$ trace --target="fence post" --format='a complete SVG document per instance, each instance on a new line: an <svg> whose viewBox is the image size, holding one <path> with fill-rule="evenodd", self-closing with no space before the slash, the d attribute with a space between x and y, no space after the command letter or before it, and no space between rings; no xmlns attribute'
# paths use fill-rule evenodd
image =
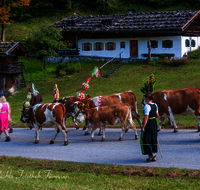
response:
<svg viewBox="0 0 200 190"><path fill-rule="evenodd" d="M120 62L122 62L121 59L121 52L120 55Z"/></svg>
<svg viewBox="0 0 200 190"><path fill-rule="evenodd" d="M3 92L5 89L5 85L6 81L4 77L3 79Z"/></svg>
<svg viewBox="0 0 200 190"><path fill-rule="evenodd" d="M20 73L18 76L18 90L20 93Z"/></svg>
<svg viewBox="0 0 200 190"><path fill-rule="evenodd" d="M103 76L103 66L101 69L101 76Z"/></svg>

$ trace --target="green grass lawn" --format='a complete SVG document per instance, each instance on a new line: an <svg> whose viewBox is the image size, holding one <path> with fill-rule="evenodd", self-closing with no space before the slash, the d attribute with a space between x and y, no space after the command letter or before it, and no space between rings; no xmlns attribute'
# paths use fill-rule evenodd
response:
<svg viewBox="0 0 200 190"><path fill-rule="evenodd" d="M143 85L143 79L153 73L156 80L155 91L160 91L170 89L177 89L191 87L196 87L200 86L200 80L199 76L200 70L200 60L192 60L189 64L177 67L171 67L161 66L163 67L152 66L145 63L137 62L131 62L126 64L108 78L99 77L97 78L93 77L89 83L90 87L85 93L89 94L93 97L101 95L105 95L117 93L130 90L134 91L137 97L138 106L138 110L143 120L143 109L141 104L142 98L142 94L140 90ZM21 92L17 93L8 99L12 107L12 118L14 122L20 124L19 117L20 119L20 113L19 109L22 109L22 104L28 91L32 82L33 82L43 97L43 103L51 103L53 99L53 94L54 84L57 84L60 94L60 98L67 96L73 96L76 92L81 90L81 84L87 80L89 71L93 70L95 66L100 67L104 62L88 61L81 62L81 71L72 75L60 78L56 77L55 69L56 67L56 63L46 63L46 69L43 71L43 61L33 58L24 58L20 60L24 62L28 75L28 86L21 89ZM195 128L197 128L198 119L192 114L185 116L175 116L176 124L177 122L179 128L185 128L189 126ZM72 124L71 119L67 119L67 125ZM165 121L163 126L168 128L168 121ZM110 69L110 65L104 70L105 74ZM112 63L115 65L118 63Z"/></svg>
<svg viewBox="0 0 200 190"><path fill-rule="evenodd" d="M194 170L171 168L157 168L145 167L129 166L115 165L99 164L79 163L60 161L33 159L18 157L9 157L1 156L0 159L1 171L0 175L1 181L0 180L1 189L146 189L195 189L199 189L200 181L200 170Z"/></svg>

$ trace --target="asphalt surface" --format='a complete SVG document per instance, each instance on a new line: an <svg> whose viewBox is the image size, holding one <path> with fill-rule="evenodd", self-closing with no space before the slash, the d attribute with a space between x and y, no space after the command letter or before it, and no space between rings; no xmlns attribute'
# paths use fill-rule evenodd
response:
<svg viewBox="0 0 200 190"><path fill-rule="evenodd" d="M0 139L0 155L11 156L19 156L33 158L68 161L107 164L133 165L140 166L165 167L172 167L192 169L200 169L199 159L200 157L200 137L196 130L181 130L177 133L173 133L173 129L167 130L161 130L158 134L158 138L163 156L162 158L158 150L156 162L147 163L146 160L147 156L141 154L139 139L138 140L134 140L135 133L130 129L123 137L122 141L118 141L121 130L119 129L106 129L106 136L105 141L101 142L101 137L97 136L98 130L95 131L95 141L90 140L92 135L84 136L85 131L81 129L78 130L74 129L68 129L68 135L69 144L63 147L64 141L63 133L59 133L54 144L49 144L50 140L54 137L54 128L43 128L40 134L40 140L39 144L34 144L35 138L35 129L31 130L27 128L14 128L14 132L10 134L11 142L4 142L5 138L3 133ZM140 130L138 130L138 135L140 135Z"/></svg>

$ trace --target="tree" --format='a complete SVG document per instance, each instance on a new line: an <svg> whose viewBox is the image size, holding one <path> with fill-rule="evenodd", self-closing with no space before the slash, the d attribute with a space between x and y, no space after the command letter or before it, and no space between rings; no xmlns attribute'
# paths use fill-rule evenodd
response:
<svg viewBox="0 0 200 190"><path fill-rule="evenodd" d="M34 32L32 35L26 42L28 49L31 53L35 54L40 58L44 57L45 56L56 56L58 55L57 50L59 49L63 49L67 47L63 41L60 40L63 38L63 37L60 30L53 27L42 27L41 30ZM44 64L43 69L45 69L45 61L44 59Z"/></svg>
<svg viewBox="0 0 200 190"><path fill-rule="evenodd" d="M0 8L0 23L2 26L2 35L1 35L3 43L5 40L5 25L9 25L13 22L10 19L10 7L9 5L10 1L9 1L6 6L6 0L2 0L2 6ZM31 0L15 0L14 2L13 0L11 4L15 6L29 6L29 4Z"/></svg>

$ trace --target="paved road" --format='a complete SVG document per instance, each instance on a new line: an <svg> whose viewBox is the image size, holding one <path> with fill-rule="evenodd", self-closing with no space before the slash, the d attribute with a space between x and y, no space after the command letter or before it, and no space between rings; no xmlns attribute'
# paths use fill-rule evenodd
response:
<svg viewBox="0 0 200 190"><path fill-rule="evenodd" d="M106 164L112 164L133 165L142 166L165 167L172 167L196 169L200 169L199 159L200 157L200 137L196 130L181 130L177 133L173 133L173 130L162 130L157 134L163 155L161 158L159 151L157 154L157 162L146 163L147 156L141 154L139 140L134 140L134 132L130 129L125 135L121 142L117 141L120 134L120 129L106 129L106 138L104 142L101 142L101 137L97 136L97 129L95 135L95 141L91 142L91 136L84 136L84 131L81 129L78 130L74 129L68 129L68 136L69 142L68 146L63 146L64 140L63 136L60 132L57 137L57 141L51 145L49 143L54 136L54 128L45 128L40 133L40 144L34 144L35 135L35 131L27 128L14 129L14 133L10 134L12 142L5 142L4 134L0 139L0 155L11 156L19 156L32 158L36 158L67 161ZM140 131L137 132L140 136Z"/></svg>

